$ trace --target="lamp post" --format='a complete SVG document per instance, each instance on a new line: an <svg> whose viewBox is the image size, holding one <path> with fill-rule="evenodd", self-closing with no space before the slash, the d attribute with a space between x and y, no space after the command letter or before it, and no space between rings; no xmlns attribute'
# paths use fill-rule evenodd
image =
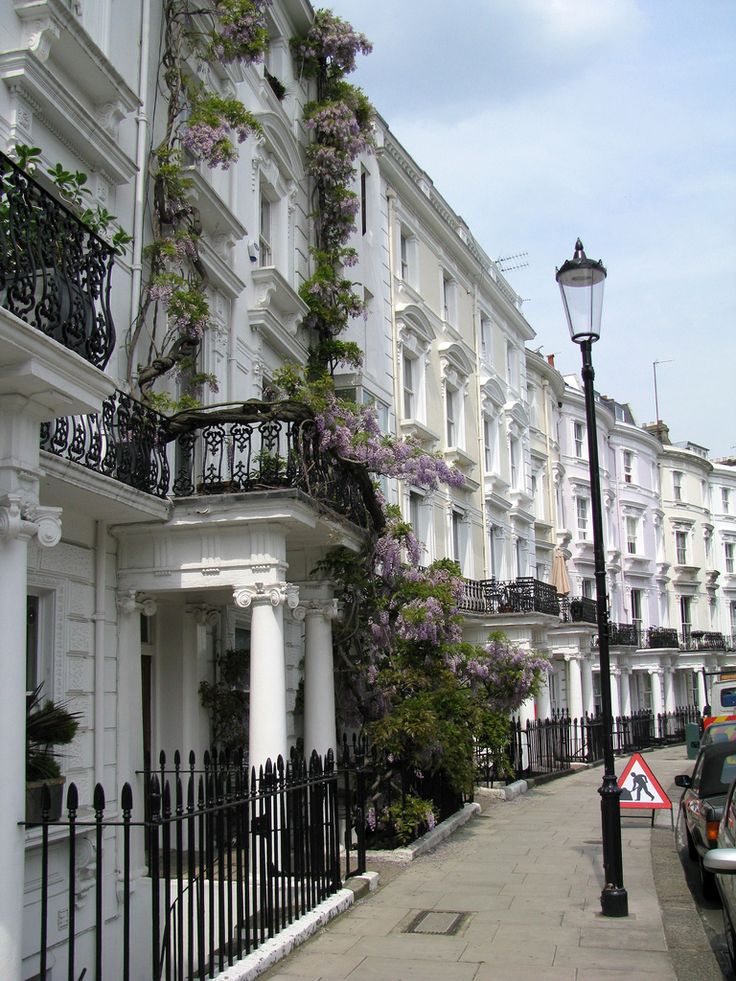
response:
<svg viewBox="0 0 736 981"><path fill-rule="evenodd" d="M607 274L602 262L588 259L578 238L573 258L566 261L556 273L572 340L581 346L590 477L599 654L601 685L604 764L603 782L599 790L601 798L602 839L605 882L601 895L601 909L604 916L628 916L628 898L623 883L619 790L616 778L613 747L608 615L600 482L592 364L592 342L599 340L604 285Z"/></svg>

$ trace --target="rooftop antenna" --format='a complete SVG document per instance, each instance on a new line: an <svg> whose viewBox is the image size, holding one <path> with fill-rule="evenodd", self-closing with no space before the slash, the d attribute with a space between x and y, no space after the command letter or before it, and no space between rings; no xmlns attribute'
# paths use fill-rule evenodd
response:
<svg viewBox="0 0 736 981"><path fill-rule="evenodd" d="M652 362L653 370L655 406L655 422L658 424L660 420L659 411L657 377L657 365L673 363L672 359L667 360L656 360Z"/></svg>
<svg viewBox="0 0 736 981"><path fill-rule="evenodd" d="M505 274L506 272L522 268L526 268L530 264L527 262L520 262L516 263L516 260L525 259L528 255L527 251L522 252L504 257L500 257L496 260L496 264L500 271Z"/></svg>

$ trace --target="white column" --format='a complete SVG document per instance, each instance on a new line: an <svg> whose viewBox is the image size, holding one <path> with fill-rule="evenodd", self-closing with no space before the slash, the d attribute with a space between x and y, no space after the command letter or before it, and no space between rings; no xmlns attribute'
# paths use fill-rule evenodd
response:
<svg viewBox="0 0 736 981"><path fill-rule="evenodd" d="M660 669L650 669L652 700L652 711L656 721L657 716L662 714L663 710L662 687L662 681Z"/></svg>
<svg viewBox="0 0 736 981"><path fill-rule="evenodd" d="M551 672L549 672L546 677L544 682L537 697L537 717L543 720L551 717L551 701L549 681Z"/></svg>
<svg viewBox="0 0 736 981"><path fill-rule="evenodd" d="M677 707L676 702L674 679L674 668L667 665L664 669L664 710L668 713L674 713Z"/></svg>
<svg viewBox="0 0 736 981"><path fill-rule="evenodd" d="M703 709L707 702L707 697L705 687L705 681L702 666L696 670L696 672L698 699L698 709L702 712Z"/></svg>
<svg viewBox="0 0 736 981"><path fill-rule="evenodd" d="M580 659L574 656L569 656L567 659L568 673L567 698L567 707L570 717L574 719L580 719L583 715L583 702L581 672Z"/></svg>
<svg viewBox="0 0 736 981"><path fill-rule="evenodd" d="M592 715L594 711L593 682L593 673L591 660L587 657L581 658L582 688L583 708L584 712Z"/></svg>
<svg viewBox="0 0 736 981"><path fill-rule="evenodd" d="M28 540L36 535L40 544L49 547L57 544L61 537L60 510L32 507L23 502L20 495L10 495L0 498L0 628L2 632L2 648L0 654L0 675L2 679L3 705L0 714L0 742L4 756L4 784L0 800L0 864L3 886L0 890L0 976L14 978L21 976L25 847L25 828L18 823L25 820L26 640L26 612ZM38 429L36 424L36 441L38 446Z"/></svg>
<svg viewBox="0 0 736 981"><path fill-rule="evenodd" d="M280 755L285 761L287 757L286 680L283 617L284 602L293 610L298 604L298 587L285 583L256 583L255 585L236 589L233 595L237 606L252 609L251 632L250 704L249 727L249 765L258 767L270 759L275 763Z"/></svg>
<svg viewBox="0 0 736 981"><path fill-rule="evenodd" d="M631 672L627 669L623 669L621 673L621 710L620 714L623 716L631 716L631 690L630 686L631 676Z"/></svg>
<svg viewBox="0 0 736 981"><path fill-rule="evenodd" d="M329 749L336 749L336 728L332 623L337 615L337 600L324 601L313 601L300 605L294 612L296 619L305 619L304 709L304 752L307 761L314 750L323 758Z"/></svg>
<svg viewBox="0 0 736 981"><path fill-rule="evenodd" d="M611 710L612 717L614 720L621 715L619 690L620 678L620 668L612 668L610 676Z"/></svg>

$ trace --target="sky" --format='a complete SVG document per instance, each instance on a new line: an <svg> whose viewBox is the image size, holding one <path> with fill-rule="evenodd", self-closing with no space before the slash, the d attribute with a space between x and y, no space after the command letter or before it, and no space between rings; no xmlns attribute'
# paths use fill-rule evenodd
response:
<svg viewBox="0 0 736 981"><path fill-rule="evenodd" d="M601 337L592 350L598 391L630 404L639 425L655 418L653 367L655 360L660 417L668 424L672 442L690 441L709 448L712 459L736 453L736 0L463 0L453 6L445 0L331 0L330 9L368 36L375 48L349 79L362 87L392 131L493 260L526 253L503 264L508 281L524 301L523 312L538 336L528 346L553 355L562 373L580 372L580 350L569 338L554 271L572 254L579 235L590 258L601 259L608 270Z"/></svg>

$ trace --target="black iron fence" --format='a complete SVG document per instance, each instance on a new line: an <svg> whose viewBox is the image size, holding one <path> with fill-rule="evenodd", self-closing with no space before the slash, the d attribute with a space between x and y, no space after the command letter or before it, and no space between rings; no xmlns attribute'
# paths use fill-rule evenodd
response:
<svg viewBox="0 0 736 981"><path fill-rule="evenodd" d="M593 624L597 623L597 606L595 600L587 597L579 597L559 596L560 612L562 622L580 622Z"/></svg>
<svg viewBox="0 0 736 981"><path fill-rule="evenodd" d="M636 624L631 624L609 623L609 643L613 646L628 646L640 648L642 642L640 625Z"/></svg>
<svg viewBox="0 0 736 981"><path fill-rule="evenodd" d="M555 586L526 576L511 581L487 580L465 580L463 596L459 605L460 610L464 612L486 614L526 613L537 612L560 616L560 605Z"/></svg>
<svg viewBox="0 0 736 981"><path fill-rule="evenodd" d="M500 781L549 774L566 770L574 763L597 763L603 760L603 721L600 715L587 715L577 720L563 711L543 720L530 720L523 724L517 719L511 719L508 754L502 754L481 746L476 747L476 762L477 782L482 785ZM696 706L684 706L673 711L656 715L646 710L614 718L612 729L614 752L620 754L635 752L658 745L685 741L685 723L701 721Z"/></svg>
<svg viewBox="0 0 736 981"><path fill-rule="evenodd" d="M41 449L117 480L124 484L159 497L166 497L169 489L170 475L167 453L166 418L123 392L119 391L104 401L101 414L92 414L70 417L60 417L41 426Z"/></svg>
<svg viewBox="0 0 736 981"><path fill-rule="evenodd" d="M28 174L19 168L4 154L0 152L0 305L24 321L100 368L105 368L114 348L115 334L109 303L114 250Z"/></svg>
<svg viewBox="0 0 736 981"><path fill-rule="evenodd" d="M165 762L147 781L145 817L133 819L134 803L130 785L124 785L118 806L109 817L102 786L95 788L92 817L80 814L76 785L68 788L65 817L57 821L44 820L41 826L39 979L48 978L50 947L57 966L65 962L70 981L83 977L129 979L133 974L131 940L139 954L136 969L155 979L211 978L258 947L341 886L338 820L338 776L332 753L323 762L314 754L308 765L298 757L261 767L258 775L241 764L209 756L202 771L190 761L189 771L167 770ZM62 936L54 917L53 944L49 944L50 901L58 903L49 869L50 834L61 831L65 837L53 846L66 852L68 927ZM90 874L95 884L94 916L86 912L83 933L74 919L80 893L87 889ZM105 894L109 900L111 867L119 869L120 920L105 907ZM146 856L147 879L135 877L135 855ZM77 860L81 850L94 856L92 871ZM118 943L106 943L105 930L119 929ZM140 933L143 923L151 932L147 938Z"/></svg>

